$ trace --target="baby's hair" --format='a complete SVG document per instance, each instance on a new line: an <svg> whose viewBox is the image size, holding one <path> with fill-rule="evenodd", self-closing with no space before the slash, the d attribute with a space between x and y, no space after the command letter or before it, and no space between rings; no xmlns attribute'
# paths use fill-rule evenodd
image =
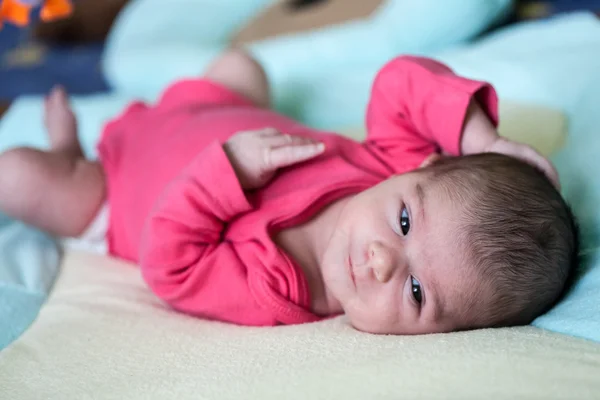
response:
<svg viewBox="0 0 600 400"><path fill-rule="evenodd" d="M555 305L567 289L569 281L578 262L579 243L577 223L570 208L557 190L542 172L528 164L508 156L490 153L460 157L444 158L424 170L428 172L432 183L441 185L450 198L461 205L464 220L457 233L468 261L473 265L482 283L479 293L470 293L470 303L463 315L469 323L468 328L521 325L528 324Z"/></svg>

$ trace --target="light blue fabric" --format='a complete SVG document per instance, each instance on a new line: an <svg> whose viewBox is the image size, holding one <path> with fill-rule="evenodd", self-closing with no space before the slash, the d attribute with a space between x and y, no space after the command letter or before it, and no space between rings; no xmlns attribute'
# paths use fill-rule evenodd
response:
<svg viewBox="0 0 600 400"><path fill-rule="evenodd" d="M579 278L564 300L545 315L535 320L534 325L556 331L595 340L600 342L600 181L597 176L600 171L600 137L598 133L600 125L600 75L596 75L590 82L575 107L577 116L572 119L571 135L565 148L553 158L560 173L565 197L570 201L581 225L583 253Z"/></svg>
<svg viewBox="0 0 600 400"><path fill-rule="evenodd" d="M197 76L212 58L227 46L226 40L245 22L273 0L170 0L168 4L161 0L133 0L128 3L115 22L106 43L103 69L109 85L119 92L146 97L156 97L172 80L186 76Z"/></svg>
<svg viewBox="0 0 600 400"><path fill-rule="evenodd" d="M512 0L418 0L388 0L373 15L363 21L346 23L304 34L269 39L252 45L250 49L266 68L275 89L275 104L284 107L289 87L301 86L323 71L338 71L362 65L366 62L380 64L393 55L404 52L432 51L455 45L471 38L506 16L511 8ZM166 6L163 0L134 0L125 10L118 19L107 43L104 70L111 85L119 91L153 98L172 80L185 76L197 76L222 49L227 46L227 42L241 26L274 0L173 0Z"/></svg>
<svg viewBox="0 0 600 400"><path fill-rule="evenodd" d="M3 215L0 216L0 350L15 339L26 329L36 316L40 306L50 290L58 272L59 250L55 243L48 237L18 222L12 221Z"/></svg>
<svg viewBox="0 0 600 400"><path fill-rule="evenodd" d="M29 327L36 317L47 296L45 293L41 293L29 291L21 286L0 282L0 351L19 337Z"/></svg>
<svg viewBox="0 0 600 400"><path fill-rule="evenodd" d="M549 106L564 111L572 117L577 117L579 98L599 71L600 59L600 25L592 13L574 13L546 21L539 21L512 26L497 31L472 44L459 45L442 51L421 51L416 53L434 57L446 63L459 74L489 81L496 87L501 98ZM327 129L333 129L343 126L358 126L363 123L371 84L373 79L381 64L376 62L366 63L362 66L334 71L325 71L300 84L284 83L278 90L292 94L299 99L293 106L292 114L312 125Z"/></svg>

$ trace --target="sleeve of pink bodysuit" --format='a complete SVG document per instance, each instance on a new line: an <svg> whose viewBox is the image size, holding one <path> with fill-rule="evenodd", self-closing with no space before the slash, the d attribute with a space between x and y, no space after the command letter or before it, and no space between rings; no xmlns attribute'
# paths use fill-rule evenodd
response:
<svg viewBox="0 0 600 400"><path fill-rule="evenodd" d="M223 240L224 226L239 214L251 210L251 206L247 200L227 157L219 143L215 142L204 150L165 190L152 212L144 230L141 247L140 259L142 274L149 287L158 297L177 310L204 318L246 325L270 325L274 323L273 316L258 305L251 293L247 278L247 267L240 258L233 243Z"/></svg>
<svg viewBox="0 0 600 400"><path fill-rule="evenodd" d="M464 78L456 75L446 66L432 59L412 56L400 56L387 63L377 74L373 85L367 112L367 143L398 160L401 165L417 165L432 152L441 150L452 155L460 155L460 145L464 121L470 101L475 96L495 126L498 122L497 105L497 96L493 87L488 83Z"/></svg>

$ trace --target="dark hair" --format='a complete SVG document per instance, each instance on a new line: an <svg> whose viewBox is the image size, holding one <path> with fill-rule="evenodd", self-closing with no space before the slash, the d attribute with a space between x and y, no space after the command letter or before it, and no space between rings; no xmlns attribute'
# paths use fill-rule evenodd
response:
<svg viewBox="0 0 600 400"><path fill-rule="evenodd" d="M441 185L447 194L464 206L464 214L459 241L484 284L480 289L486 296L471 293L465 316L471 326L465 328L520 325L527 324L553 306L562 296L578 261L579 243L577 223L570 208L559 192L541 171L526 163L508 156L491 153L442 159L425 169L432 183Z"/></svg>

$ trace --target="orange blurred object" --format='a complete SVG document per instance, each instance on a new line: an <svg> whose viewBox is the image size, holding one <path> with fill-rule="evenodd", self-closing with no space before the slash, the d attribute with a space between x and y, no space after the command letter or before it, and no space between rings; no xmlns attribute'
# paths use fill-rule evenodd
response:
<svg viewBox="0 0 600 400"><path fill-rule="evenodd" d="M0 9L0 26L5 21L18 26L26 26L30 21L30 13L33 8L41 5L40 17L44 21L50 21L66 17L73 12L73 6L70 0L0 0L1 4Z"/></svg>

